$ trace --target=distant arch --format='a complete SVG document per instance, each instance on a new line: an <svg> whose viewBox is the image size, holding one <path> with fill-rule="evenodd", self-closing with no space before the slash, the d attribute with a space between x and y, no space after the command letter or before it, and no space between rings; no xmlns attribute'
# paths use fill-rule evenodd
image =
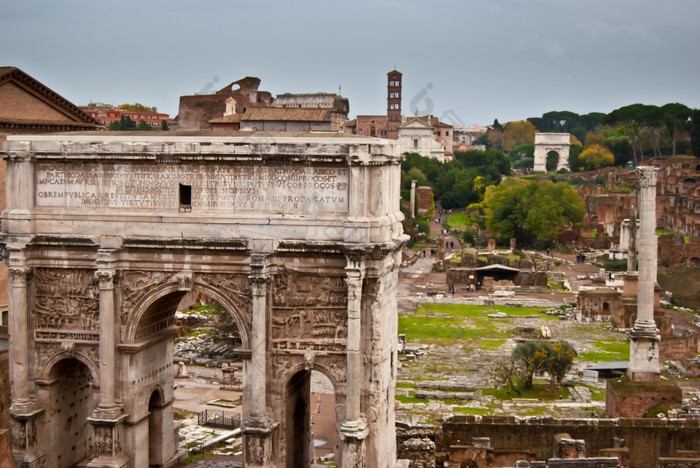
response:
<svg viewBox="0 0 700 468"><path fill-rule="evenodd" d="M558 154L558 162L555 170L558 171L562 169L570 170L568 162L569 156L571 135L568 133L535 133L535 147L533 172L547 172L546 166L547 154L553 151Z"/></svg>

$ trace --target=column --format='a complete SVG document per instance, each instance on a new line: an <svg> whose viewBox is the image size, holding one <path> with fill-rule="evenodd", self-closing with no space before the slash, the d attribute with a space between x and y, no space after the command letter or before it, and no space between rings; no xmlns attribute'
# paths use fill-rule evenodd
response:
<svg viewBox="0 0 700 468"><path fill-rule="evenodd" d="M267 352L266 347L267 335L266 331L267 323L266 317L267 301L267 288L269 277L262 275L252 275L250 279L252 288L252 326L250 383L252 391L251 414L249 424L259 426L268 420L267 415Z"/></svg>
<svg viewBox="0 0 700 468"><path fill-rule="evenodd" d="M347 310L348 320L348 332L346 354L346 417L340 429L340 437L344 441L342 467L347 468L364 467L365 440L368 434L365 421L361 419L361 383L364 377L363 372L361 349L361 335L362 331L361 312L363 271L364 264L361 256L348 256L348 265L346 269L346 281L348 288Z"/></svg>
<svg viewBox="0 0 700 468"><path fill-rule="evenodd" d="M639 263L637 304L637 317L633 327L629 332L630 342L630 361L628 369L628 377L634 381L657 381L660 373L658 344L660 340L659 332L654 320L654 290L657 273L657 240L655 235L656 221L656 210L655 205L656 191L655 187L658 168L646 166L641 166L636 169L639 174L640 188L639 196L640 224L638 246Z"/></svg>
<svg viewBox="0 0 700 468"><path fill-rule="evenodd" d="M94 274L99 283L100 341L99 345L100 367L100 400L97 411L110 412L116 408L115 399L115 312L114 285L113 281L114 271L110 270L99 270Z"/></svg>
<svg viewBox="0 0 700 468"><path fill-rule="evenodd" d="M42 466L45 462L45 455L37 443L41 427L37 423L37 418L43 411L37 404L30 391L29 350L29 311L27 293L28 282L31 275L31 268L27 266L22 246L8 244L6 252L7 256L9 284L9 308L10 346L9 350L12 402L9 411L12 418L11 426L12 436L11 440L13 456L17 466L32 468Z"/></svg>
<svg viewBox="0 0 700 468"><path fill-rule="evenodd" d="M628 263L627 268L627 272L630 273L637 271L637 210L633 205L630 210L630 216L628 230L628 253L627 257Z"/></svg>
<svg viewBox="0 0 700 468"><path fill-rule="evenodd" d="M410 203L410 207L411 213L410 211L411 218L415 218L415 192L417 180L412 180L411 182Z"/></svg>
<svg viewBox="0 0 700 468"><path fill-rule="evenodd" d="M251 264L252 272L249 277L252 291L251 350L251 357L247 365L246 377L251 390L250 414L246 420L242 429L244 437L244 458L246 467L268 467L273 461L273 448L271 435L277 425L272 420L267 408L267 307L269 276L265 270L265 256L261 254L254 254Z"/></svg>
<svg viewBox="0 0 700 468"><path fill-rule="evenodd" d="M114 277L115 277L114 256L115 249L109 248L102 248L98 250L95 277L98 281L99 289L100 336L99 349L100 377L100 399L97 407L88 420L94 427L95 457L87 466L93 468L121 468L129 465L129 458L124 454L122 443L125 439L124 422L128 416L123 410L122 406L117 404L115 388L116 378L116 321ZM112 238L101 242L112 242Z"/></svg>
<svg viewBox="0 0 700 468"><path fill-rule="evenodd" d="M12 404L13 410L21 410L30 407L29 388L29 371L28 366L29 344L27 288L27 282L31 269L25 266L9 266L8 273L10 283L9 300L9 321L11 346L9 350L10 358L10 369L12 376ZM17 255L12 252L11 257Z"/></svg>

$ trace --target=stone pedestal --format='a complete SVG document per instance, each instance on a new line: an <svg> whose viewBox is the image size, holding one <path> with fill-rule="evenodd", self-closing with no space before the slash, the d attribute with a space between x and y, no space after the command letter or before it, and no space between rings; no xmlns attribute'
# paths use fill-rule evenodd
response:
<svg viewBox="0 0 700 468"><path fill-rule="evenodd" d="M341 427L340 433L340 437L343 442L343 447L342 468L361 468L366 466L366 447L365 440L368 435L368 431L364 422L358 421L357 425L350 424L346 421Z"/></svg>
<svg viewBox="0 0 700 468"><path fill-rule="evenodd" d="M11 445L14 459L17 466L29 468L38 468L44 466L45 458L45 454L39 447L37 440L37 418L44 411L35 407L32 403L24 404L13 403L10 409L10 413L12 417L11 436Z"/></svg>
<svg viewBox="0 0 700 468"><path fill-rule="evenodd" d="M87 420L93 425L94 431L94 441L95 457L87 466L90 468L117 468L130 467L130 463L128 458L124 453L124 448L123 441L125 440L124 427L124 423L128 415L124 414L121 408L116 406L112 408L98 408L93 415Z"/></svg>
<svg viewBox="0 0 700 468"><path fill-rule="evenodd" d="M272 435L279 424L271 424L266 427L248 427L243 428L244 440L244 458L246 467L257 468L264 468L272 466L273 455L272 446Z"/></svg>

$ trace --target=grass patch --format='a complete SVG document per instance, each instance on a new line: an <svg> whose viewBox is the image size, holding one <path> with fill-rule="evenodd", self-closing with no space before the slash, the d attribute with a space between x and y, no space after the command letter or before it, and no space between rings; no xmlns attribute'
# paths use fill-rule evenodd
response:
<svg viewBox="0 0 700 468"><path fill-rule="evenodd" d="M457 414L480 416L491 414L493 410L489 408L477 407L463 407L459 406L453 408L452 411Z"/></svg>
<svg viewBox="0 0 700 468"><path fill-rule="evenodd" d="M403 314L399 316L399 333L404 333L412 340L427 343L442 344L458 340L473 342L477 341L480 347L485 340L496 340L486 345L486 349L494 349L500 346L510 335L510 331L505 329L502 325L511 319L507 318L489 318L489 314L502 312L512 317L519 317L539 315L543 308L528 308L504 306L486 306L455 304L421 304L417 309L415 314ZM554 320L558 317L542 315L541 317Z"/></svg>
<svg viewBox="0 0 700 468"><path fill-rule="evenodd" d="M592 342L596 349L592 351L584 352L579 355L579 360L594 361L624 361L629 360L629 343L624 340L607 339L609 340L597 340Z"/></svg>
<svg viewBox="0 0 700 468"><path fill-rule="evenodd" d="M447 226L452 229L457 229L464 230L471 226L473 222L466 213L458 213L446 217L446 222Z"/></svg>
<svg viewBox="0 0 700 468"><path fill-rule="evenodd" d="M425 398L419 398L415 396L415 392L410 392L412 393L408 396L400 395L395 395L395 400L405 404L425 403L429 403L429 400Z"/></svg>
<svg viewBox="0 0 700 468"><path fill-rule="evenodd" d="M479 348L483 350L495 350L499 348L506 343L507 339L493 339L487 338L479 343ZM470 351L472 348L466 349L465 347L465 351Z"/></svg>
<svg viewBox="0 0 700 468"><path fill-rule="evenodd" d="M397 382L395 386L397 387L395 388L415 388L416 386L417 385L413 382Z"/></svg>
<svg viewBox="0 0 700 468"><path fill-rule="evenodd" d="M483 395L492 396L499 400L527 399L550 400L567 399L570 395L568 388L563 386L559 386L556 393L552 395L550 390L550 386L548 382L535 381L530 389L525 388L518 382L515 387L521 394L513 392L509 394L505 388L499 388L483 389Z"/></svg>

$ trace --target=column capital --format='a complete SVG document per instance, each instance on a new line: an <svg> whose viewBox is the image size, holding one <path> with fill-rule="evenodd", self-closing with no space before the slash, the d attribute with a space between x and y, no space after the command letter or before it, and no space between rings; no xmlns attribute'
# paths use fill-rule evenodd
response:
<svg viewBox="0 0 700 468"><path fill-rule="evenodd" d="M115 270L97 270L94 274L95 279L99 281L99 290L114 290L114 284Z"/></svg>
<svg viewBox="0 0 700 468"><path fill-rule="evenodd" d="M660 169L656 167L650 166L637 166L636 171L639 175L640 187L652 187L656 185L657 176Z"/></svg>
<svg viewBox="0 0 700 468"><path fill-rule="evenodd" d="M267 275L254 274L249 276L252 292L254 296L263 296L267 294L267 285L270 279L271 278Z"/></svg>
<svg viewBox="0 0 700 468"><path fill-rule="evenodd" d="M7 269L9 278L12 286L19 287L26 286L28 280L31 275L32 269L26 266L12 266Z"/></svg>

